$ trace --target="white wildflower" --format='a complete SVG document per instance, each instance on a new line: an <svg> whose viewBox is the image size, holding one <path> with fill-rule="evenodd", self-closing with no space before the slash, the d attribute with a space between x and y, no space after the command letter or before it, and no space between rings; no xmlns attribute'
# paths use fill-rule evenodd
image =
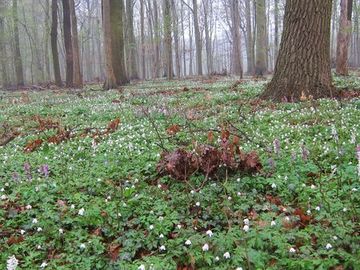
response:
<svg viewBox="0 0 360 270"><path fill-rule="evenodd" d="M209 245L206 243L205 243L202 248L203 251L205 252L209 250Z"/></svg>
<svg viewBox="0 0 360 270"><path fill-rule="evenodd" d="M212 237L213 233L211 230L207 230L209 231L206 231L206 235L209 235L207 236Z"/></svg>
<svg viewBox="0 0 360 270"><path fill-rule="evenodd" d="M139 266L138 269L139 270L145 270L145 268L146 270L145 265L143 265L143 264Z"/></svg>
<svg viewBox="0 0 360 270"><path fill-rule="evenodd" d="M224 253L223 257L226 259L229 259L231 257L229 252L225 252L227 253Z"/></svg>
<svg viewBox="0 0 360 270"><path fill-rule="evenodd" d="M33 224L37 224L38 222L39 221L35 218L33 218L32 222Z"/></svg>
<svg viewBox="0 0 360 270"><path fill-rule="evenodd" d="M192 243L189 239L185 242L185 245L190 246Z"/></svg>
<svg viewBox="0 0 360 270"><path fill-rule="evenodd" d="M149 228L149 230L153 230L154 229L154 225L150 225Z"/></svg>
<svg viewBox="0 0 360 270"><path fill-rule="evenodd" d="M278 188L276 187L278 186L274 183L272 183L271 187L274 189Z"/></svg>
<svg viewBox="0 0 360 270"><path fill-rule="evenodd" d="M276 226L276 221L272 220L271 223L272 228L274 226Z"/></svg>
<svg viewBox="0 0 360 270"><path fill-rule="evenodd" d="M291 247L289 250L290 253L296 253L296 250L295 249Z"/></svg>
<svg viewBox="0 0 360 270"><path fill-rule="evenodd" d="M14 255L12 256L10 256L7 261L7 270L15 270L17 267L19 262L18 261Z"/></svg>
<svg viewBox="0 0 360 270"><path fill-rule="evenodd" d="M329 243L328 242L325 248L328 250L332 249L332 245Z"/></svg>
<svg viewBox="0 0 360 270"><path fill-rule="evenodd" d="M250 228L249 229L249 225L244 225L243 230L246 232L248 232Z"/></svg>
<svg viewBox="0 0 360 270"><path fill-rule="evenodd" d="M80 249L82 249L82 250L86 248L86 246L83 242L81 245L80 243Z"/></svg>
<svg viewBox="0 0 360 270"><path fill-rule="evenodd" d="M86 209L82 208L78 211L78 215L83 216L85 212L85 210Z"/></svg>
<svg viewBox="0 0 360 270"><path fill-rule="evenodd" d="M163 245L161 246L160 246L159 250L162 251L166 251L166 247Z"/></svg>
<svg viewBox="0 0 360 270"><path fill-rule="evenodd" d="M249 225L249 219L245 218L247 219L244 219L243 221L245 225Z"/></svg>
<svg viewBox="0 0 360 270"><path fill-rule="evenodd" d="M42 261L42 265L41 263L40 268L46 268L48 264L44 261L43 263Z"/></svg>

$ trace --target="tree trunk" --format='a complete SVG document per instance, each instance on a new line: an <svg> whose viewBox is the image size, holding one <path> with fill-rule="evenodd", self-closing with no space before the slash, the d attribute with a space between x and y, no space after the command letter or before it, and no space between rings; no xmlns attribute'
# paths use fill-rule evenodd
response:
<svg viewBox="0 0 360 270"><path fill-rule="evenodd" d="M332 0L300 0L298 1L287 1L285 9L284 28L278 57L273 78L262 95L262 98L278 101L288 100L289 101L297 101L305 99L330 97L334 97L334 89L332 83L330 61L330 33Z"/></svg>
<svg viewBox="0 0 360 270"><path fill-rule="evenodd" d="M18 87L19 86L23 86L24 84L24 77L22 59L20 49L19 33L18 24L17 0L13 0L12 11L13 18L14 36L14 58L16 77Z"/></svg>
<svg viewBox="0 0 360 270"><path fill-rule="evenodd" d="M58 10L58 1L56 0L52 0L52 7L51 5L52 11L52 16L51 37L51 44L52 52L53 64L55 80L55 84L60 87L62 84L60 69L59 59L57 42L58 32L58 14L57 16Z"/></svg>
<svg viewBox="0 0 360 270"><path fill-rule="evenodd" d="M144 8L144 0L140 0L140 26L141 44L141 66L142 74L141 74L143 79L146 79L146 70L145 53L146 55L145 48L145 24L144 17L145 19Z"/></svg>
<svg viewBox="0 0 360 270"><path fill-rule="evenodd" d="M171 0L171 7L173 23L174 42L175 56L175 70L177 78L180 78L181 76L181 67L180 58L179 39L179 19L178 17L176 4L174 0Z"/></svg>
<svg viewBox="0 0 360 270"><path fill-rule="evenodd" d="M184 11L183 2L181 2L181 24L182 42L183 64L183 76L185 77L187 76L186 67L186 45L185 36L184 19L185 21L184 15Z"/></svg>
<svg viewBox="0 0 360 270"><path fill-rule="evenodd" d="M252 32L252 28L251 9L251 4L250 0L245 0L246 20L246 24L247 50L247 74L252 75L254 74L255 63L254 62L255 57L254 48L254 42Z"/></svg>
<svg viewBox="0 0 360 270"><path fill-rule="evenodd" d="M70 4L70 0L62 0L63 6L63 20L64 42L65 46L66 62L66 87L70 88L73 87L74 64L73 53L73 48L71 30L71 25Z"/></svg>
<svg viewBox="0 0 360 270"><path fill-rule="evenodd" d="M256 52L255 75L258 76L264 76L267 70L266 61L267 63L267 54L266 49L267 49L266 26L266 9L265 0L256 0Z"/></svg>
<svg viewBox="0 0 360 270"><path fill-rule="evenodd" d="M202 66L202 45L201 36L198 19L198 11L197 0L193 0L193 9L192 7L193 14L194 30L195 34L195 38L196 54L197 74L198 76L202 76L203 75Z"/></svg>
<svg viewBox="0 0 360 270"><path fill-rule="evenodd" d="M275 50L274 57L274 61L276 61L278 53L279 47L279 0L274 0L274 22L275 26L274 33L274 52Z"/></svg>
<svg viewBox="0 0 360 270"><path fill-rule="evenodd" d="M5 37L4 15L5 13L5 5L3 0L0 0L0 56L2 83L3 88L8 88L6 87L10 86L10 82L8 74L7 58L6 45L4 37Z"/></svg>
<svg viewBox="0 0 360 270"><path fill-rule="evenodd" d="M110 25L111 33L112 55L113 60L112 63L117 85L123 85L129 82L127 78L125 66L124 44L123 23L123 8L124 10L123 0L119 0L117 1L110 1Z"/></svg>
<svg viewBox="0 0 360 270"><path fill-rule="evenodd" d="M211 1L207 0L203 0L204 17L204 21L205 41L206 56L207 64L207 72L210 76L213 72L213 63L212 48L210 31L209 20L209 15L211 15L212 4Z"/></svg>
<svg viewBox="0 0 360 270"><path fill-rule="evenodd" d="M170 8L171 8L170 0L164 0L163 7L163 13L164 19L163 17L164 29L164 37L165 57L165 62L166 68L165 70L166 76L169 80L173 79L172 54L172 41L171 30L172 26L171 17L171 12Z"/></svg>
<svg viewBox="0 0 360 270"><path fill-rule="evenodd" d="M240 26L240 21L239 4L239 0L231 0L231 16L232 26L231 31L232 29L232 66L233 74L236 75L240 76L241 79L243 75L241 52L241 47Z"/></svg>
<svg viewBox="0 0 360 270"><path fill-rule="evenodd" d="M113 68L112 47L112 34L111 30L110 5L110 1L112 0L102 0L102 17L103 21L104 41L105 54L106 64L106 78L103 86L104 90L114 89L117 88L116 80L115 75Z"/></svg>
<svg viewBox="0 0 360 270"><path fill-rule="evenodd" d="M340 23L338 35L337 40L337 46L336 69L336 74L344 76L348 76L348 52L350 43L351 35L351 30L352 24L351 26L352 10L352 0L341 0L341 8Z"/></svg>
<svg viewBox="0 0 360 270"><path fill-rule="evenodd" d="M126 11L127 17L127 21L128 41L129 45L128 54L129 63L128 68L128 74L130 79L134 80L139 78L137 70L136 51L136 44L134 32L134 10L133 12L134 1L132 0L128 0L126 1L127 13Z"/></svg>
<svg viewBox="0 0 360 270"><path fill-rule="evenodd" d="M154 70L154 77L157 78L160 76L160 31L161 28L160 28L158 12L158 5L156 0L153 0L154 20L154 28L155 38L154 45L155 49Z"/></svg>
<svg viewBox="0 0 360 270"><path fill-rule="evenodd" d="M82 88L83 84L83 82L80 64L80 56L79 43L77 25L77 20L76 15L75 4L74 0L70 0L70 7L71 21L72 37L73 57L74 64L73 73L74 71L73 80L73 86L78 88Z"/></svg>

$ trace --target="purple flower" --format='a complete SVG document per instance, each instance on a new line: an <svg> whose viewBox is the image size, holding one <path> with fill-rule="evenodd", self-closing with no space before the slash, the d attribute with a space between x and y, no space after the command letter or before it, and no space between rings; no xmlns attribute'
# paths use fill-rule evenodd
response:
<svg viewBox="0 0 360 270"><path fill-rule="evenodd" d="M27 178L29 181L32 180L31 167L29 163L27 162L25 162L23 167Z"/></svg>
<svg viewBox="0 0 360 270"><path fill-rule="evenodd" d="M301 145L302 159L305 161L307 161L310 153L309 152L307 148L306 148L304 144Z"/></svg>
<svg viewBox="0 0 360 270"><path fill-rule="evenodd" d="M43 164L45 165L41 165L39 169L39 172L45 176L47 178L49 176L49 172L50 173L48 164Z"/></svg>
<svg viewBox="0 0 360 270"><path fill-rule="evenodd" d="M274 160L271 158L269 158L268 161L268 163L272 170L273 169L274 169L276 165Z"/></svg>
<svg viewBox="0 0 360 270"><path fill-rule="evenodd" d="M277 154L279 154L280 150L280 141L277 139L276 138L273 142L274 149L274 153Z"/></svg>
<svg viewBox="0 0 360 270"><path fill-rule="evenodd" d="M16 172L15 171L12 175L12 177L14 181L18 181L19 179L19 174Z"/></svg>

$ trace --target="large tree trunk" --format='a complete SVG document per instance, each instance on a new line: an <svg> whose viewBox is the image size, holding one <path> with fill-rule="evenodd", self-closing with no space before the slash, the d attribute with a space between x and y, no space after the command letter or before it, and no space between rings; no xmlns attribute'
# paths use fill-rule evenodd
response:
<svg viewBox="0 0 360 270"><path fill-rule="evenodd" d="M154 21L154 37L155 35L154 46L155 53L154 60L154 77L157 78L160 76L160 30L161 28L159 23L158 6L157 1L155 0L153 0Z"/></svg>
<svg viewBox="0 0 360 270"><path fill-rule="evenodd" d="M274 22L275 26L274 33L274 52L275 50L274 57L274 61L276 62L277 57L279 48L279 0L274 0Z"/></svg>
<svg viewBox="0 0 360 270"><path fill-rule="evenodd" d="M70 10L71 18L72 38L73 56L74 64L74 68L73 73L74 71L73 80L73 86L78 88L82 88L83 82L80 64L80 56L79 43L77 25L77 20L76 15L75 4L74 0L70 0Z"/></svg>
<svg viewBox="0 0 360 270"><path fill-rule="evenodd" d="M273 78L262 95L262 98L270 99L275 101L290 100L298 101L307 98L316 98L333 97L334 93L334 89L332 83L330 61L330 33L332 0L299 0L297 1L287 1L285 9L284 28L278 57Z"/></svg>
<svg viewBox="0 0 360 270"><path fill-rule="evenodd" d="M4 0L0 0L0 60L1 66L2 86L6 89L10 84L9 76L8 75L7 56L5 38L4 40L5 34L5 28L4 21L5 7Z"/></svg>
<svg viewBox="0 0 360 270"><path fill-rule="evenodd" d="M231 0L231 13L232 29L231 27L232 33L232 66L233 74L236 75L240 76L241 79L243 75L241 52L240 21L239 4L239 0Z"/></svg>
<svg viewBox="0 0 360 270"><path fill-rule="evenodd" d="M353 0L341 0L341 10L340 23L337 41L336 73L339 75L348 76L348 53L350 42L351 36L351 32L352 4Z"/></svg>
<svg viewBox="0 0 360 270"><path fill-rule="evenodd" d="M267 49L266 26L266 9L265 0L256 0L256 52L255 75L258 76L264 76L267 70L267 64L266 66L267 58Z"/></svg>
<svg viewBox="0 0 360 270"><path fill-rule="evenodd" d="M53 64L55 80L55 84L58 86L62 86L62 82L61 77L59 59L57 42L58 32L58 14L57 16L58 10L58 5L57 0L52 0L52 16L51 37L51 44L52 52Z"/></svg>
<svg viewBox="0 0 360 270"><path fill-rule="evenodd" d="M202 66L202 45L201 36L198 19L198 11L197 0L193 0L193 9L192 7L193 14L194 30L195 38L196 54L197 74L198 76L202 76L203 75Z"/></svg>
<svg viewBox="0 0 360 270"><path fill-rule="evenodd" d="M72 38L71 29L71 25L70 4L70 0L62 0L63 6L63 23L64 39L66 59L66 87L70 88L73 87L73 72L74 68L73 49Z"/></svg>
<svg viewBox="0 0 360 270"><path fill-rule="evenodd" d="M166 68L165 70L166 76L169 80L173 79L172 54L172 38L171 33L172 25L171 16L171 12L170 8L171 8L170 0L164 0L163 7L163 13L164 19L163 17L164 29L164 37L165 57L165 64Z"/></svg>
<svg viewBox="0 0 360 270"><path fill-rule="evenodd" d="M19 86L23 86L24 84L24 80L23 67L21 54L20 49L19 33L18 24L17 0L13 0L12 10L14 31L14 46L15 44L14 53L14 58L16 77L18 87Z"/></svg>
<svg viewBox="0 0 360 270"><path fill-rule="evenodd" d="M117 87L116 80L113 68L112 55L112 43L111 38L112 40L111 29L110 8L110 1L112 0L102 0L102 13L103 25L104 37L104 41L106 68L106 78L103 86L104 90L114 89Z"/></svg>
<svg viewBox="0 0 360 270"><path fill-rule="evenodd" d="M124 10L123 0L119 0L117 1L110 1L110 25L111 33L112 55L113 60L112 63L117 85L123 85L129 82L126 74L125 63L124 47L123 20L123 8Z"/></svg>

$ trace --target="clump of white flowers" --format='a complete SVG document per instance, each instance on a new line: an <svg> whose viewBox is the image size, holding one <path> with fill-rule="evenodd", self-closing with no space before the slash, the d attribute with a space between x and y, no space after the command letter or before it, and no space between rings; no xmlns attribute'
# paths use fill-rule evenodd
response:
<svg viewBox="0 0 360 270"><path fill-rule="evenodd" d="M229 252L225 252L223 256L225 259L229 259L231 256Z"/></svg>
<svg viewBox="0 0 360 270"><path fill-rule="evenodd" d="M15 270L17 267L19 262L18 261L14 255L12 256L10 256L7 261L7 270Z"/></svg>
<svg viewBox="0 0 360 270"><path fill-rule="evenodd" d="M202 248L203 251L205 252L209 250L209 245L206 243L205 243Z"/></svg>

